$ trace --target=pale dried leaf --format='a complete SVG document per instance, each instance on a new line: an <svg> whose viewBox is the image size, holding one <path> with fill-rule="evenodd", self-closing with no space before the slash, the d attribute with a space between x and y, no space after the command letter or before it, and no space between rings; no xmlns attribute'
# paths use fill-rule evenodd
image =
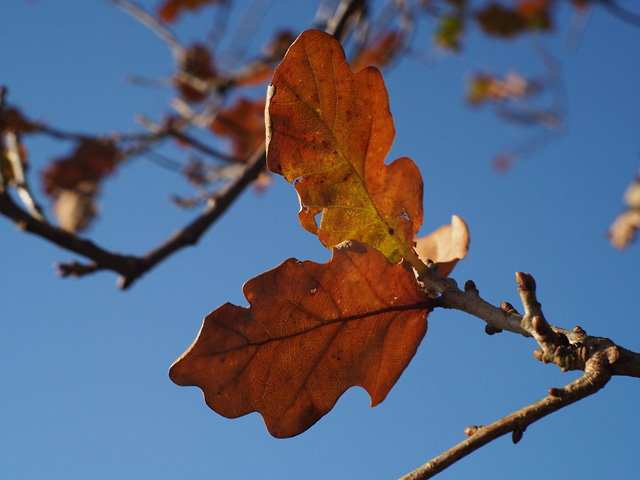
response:
<svg viewBox="0 0 640 480"><path fill-rule="evenodd" d="M460 217L453 215L450 225L444 225L428 235L424 237L416 239L416 254L424 261L430 260L439 265L439 273L442 277L446 277L453 269L458 261L462 259L467 255L470 239L468 228L466 224Z"/></svg>

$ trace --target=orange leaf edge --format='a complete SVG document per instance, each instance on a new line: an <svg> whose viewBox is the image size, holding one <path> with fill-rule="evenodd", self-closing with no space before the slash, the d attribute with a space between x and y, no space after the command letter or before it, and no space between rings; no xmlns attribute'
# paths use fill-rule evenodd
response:
<svg viewBox="0 0 640 480"><path fill-rule="evenodd" d="M431 300L416 281L414 273L403 264L391 265L380 252L359 242L346 242L335 249L331 260L325 264L289 259L279 266L248 281L242 290L250 305L247 309L226 303L207 316L195 342L170 368L169 375L173 382L182 386L197 386L202 389L207 405L226 418L236 418L255 411L261 414L271 435L280 438L295 436L308 429L333 408L340 396L351 386L360 386L369 392L372 407L383 401L414 355L427 329L426 316L432 307ZM361 311L361 304L373 310Z"/></svg>

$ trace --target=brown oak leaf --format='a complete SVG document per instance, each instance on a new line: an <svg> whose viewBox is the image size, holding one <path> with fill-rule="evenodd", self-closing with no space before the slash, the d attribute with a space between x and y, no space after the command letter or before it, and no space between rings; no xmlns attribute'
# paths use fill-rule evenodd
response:
<svg viewBox="0 0 640 480"><path fill-rule="evenodd" d="M169 377L180 386L200 386L208 406L225 417L234 418L256 411L261 414L270 433L276 437L290 437L305 431L331 410L340 396L351 386L361 386L371 395L372 407L382 402L414 355L427 329L426 317L432 301L420 287L413 272L402 264L392 265L377 250L357 242L347 242L334 249L333 258L325 264L289 259L278 267L247 282L242 290L251 307L243 308L227 303L208 315L195 342L170 368Z"/></svg>
<svg viewBox="0 0 640 480"><path fill-rule="evenodd" d="M413 237L422 223L422 181L420 171L409 158L400 158L386 166L384 161L393 141L395 130L389 107L387 92L380 72L372 66L355 73L351 71L340 43L330 35L319 31L307 31L302 33L290 48L275 73L268 94L267 129L267 164L269 169L284 176L290 182L295 182L301 205L299 219L302 226L319 237L320 241L328 248L350 239L364 242L384 253L391 262L411 257ZM315 217L321 213L322 217L319 226Z"/></svg>
<svg viewBox="0 0 640 480"><path fill-rule="evenodd" d="M190 102L199 102L206 98L210 81L216 78L217 74L213 62L213 57L206 46L200 44L196 44L189 48L185 53L181 61L180 69L174 79L174 81L180 93L184 99Z"/></svg>
<svg viewBox="0 0 640 480"><path fill-rule="evenodd" d="M265 103L263 99L255 100L251 100L244 98L239 98L232 106L221 111L211 125L211 130L216 134L220 136L226 137L231 141L232 145L233 156L240 161L246 160L256 149L262 145L265 139L264 109Z"/></svg>
<svg viewBox="0 0 640 480"><path fill-rule="evenodd" d="M623 249L629 246L634 240L640 227L640 174L638 174L627 189L624 195L624 199L627 209L618 215L611 226L608 233L609 239L613 246L619 249Z"/></svg>
<svg viewBox="0 0 640 480"><path fill-rule="evenodd" d="M196 10L208 4L215 3L220 3L225 0L166 0L158 6L157 13L159 18L166 22L173 22L184 10Z"/></svg>
<svg viewBox="0 0 640 480"><path fill-rule="evenodd" d="M82 140L71 155L54 161L46 168L42 174L43 187L46 193L55 199L54 212L61 227L66 230L75 233L86 228L97 213L98 209L95 200L101 180L114 171L118 160L119 151L111 140Z"/></svg>
<svg viewBox="0 0 640 480"><path fill-rule="evenodd" d="M391 64L404 45L404 36L401 32L395 31L389 31L380 34L363 45L358 51L351 61L351 67L355 72L369 66L374 66L379 68L383 68Z"/></svg>

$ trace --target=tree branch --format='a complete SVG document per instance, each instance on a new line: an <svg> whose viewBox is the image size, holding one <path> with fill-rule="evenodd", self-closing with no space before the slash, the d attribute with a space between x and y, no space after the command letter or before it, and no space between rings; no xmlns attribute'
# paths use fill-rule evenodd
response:
<svg viewBox="0 0 640 480"><path fill-rule="evenodd" d="M39 236L63 248L80 254L94 261L95 266L92 271L103 269L108 269L123 275L128 275L134 258L112 253L100 247L91 241L82 238L35 218L17 205L6 191L0 194L0 213L12 220L19 229Z"/></svg>
<svg viewBox="0 0 640 480"><path fill-rule="evenodd" d="M126 289L145 273L166 258L184 247L195 244L204 233L226 210L247 186L258 177L266 164L265 149L263 144L248 160L241 174L229 182L216 196L209 199L207 206L198 217L153 249L141 256L123 255L109 251L93 242L51 225L17 205L6 189L0 189L0 213L10 219L22 230L39 236L63 248L89 259L90 263L81 263L75 260L56 265L61 276L83 276L102 270L110 270L119 274L118 284L120 289ZM152 143L167 136L173 136L187 142L195 148L206 154L226 160L231 159L192 138L178 128L172 127L165 131L141 135L139 139L143 145L133 147L125 152L125 156L140 154L149 148ZM168 43L176 55L184 54L184 49L168 29L145 11L127 0L109 0L115 5L126 11L153 30ZM366 0L343 0L327 26L327 31L338 37L343 36L347 30L349 22L365 13ZM79 141L90 137L80 134L64 132L50 127L38 126L34 131L47 134L57 138Z"/></svg>
<svg viewBox="0 0 640 480"><path fill-rule="evenodd" d="M465 433L471 437L401 478L400 480L420 480L430 478L467 455L503 435L513 431L513 442L517 443L528 426L543 417L596 392L606 384L614 374L640 378L640 354L620 347L607 338L589 336L579 325L571 331L549 325L544 316L536 294L536 282L529 273L516 272L519 293L524 307L524 315L519 314L509 303L503 302L500 309L482 299L473 281L466 282L464 291L458 289L455 279L439 277L437 264L428 261L425 272L420 275L420 280L424 282L427 290L440 293L436 306L464 311L487 322L486 332L491 334L506 330L535 339L541 348L534 352L535 359L547 363L553 363L565 370L584 370L584 376L561 389L551 388L547 397L508 416L486 427L468 427Z"/></svg>
<svg viewBox="0 0 640 480"><path fill-rule="evenodd" d="M553 363L566 370L584 370L586 361L598 351L615 346L618 353L617 359L611 362L614 375L629 376L640 378L640 354L623 348L606 338L590 336L579 326L571 330L549 325L544 317L540 304L537 299L535 281L531 275L520 272L516 273L518 288L526 312L522 316L508 302L503 302L500 309L481 298L474 282L469 280L465 285L465 292L459 289L455 280L451 278L443 278L438 275L435 264L429 263L425 274L420 278L426 285L428 290L439 292L438 307L463 311L487 322L487 333L492 334L505 330L527 337L533 337L542 348L534 353L537 359L546 363Z"/></svg>
<svg viewBox="0 0 640 480"><path fill-rule="evenodd" d="M176 38L170 30L153 16L140 7L126 0L108 0L113 4L129 14L140 22L145 25L160 37L171 49L176 57L179 58L184 55L185 49Z"/></svg>
<svg viewBox="0 0 640 480"><path fill-rule="evenodd" d="M616 2L612 0L599 0L600 4L609 11L609 12L620 20L637 27L640 27L640 14L631 11L626 9L621 6Z"/></svg>
<svg viewBox="0 0 640 480"><path fill-rule="evenodd" d="M460 443L418 468L404 476L399 480L422 480L430 478L481 447L498 438L511 432L514 444L519 441L527 427L536 421L566 406L576 402L593 394L605 386L612 376L612 371L609 358L610 352L600 351L587 361L584 374L580 378L561 389L551 388L548 396L485 427L470 427L464 432L470 435L468 439Z"/></svg>
<svg viewBox="0 0 640 480"><path fill-rule="evenodd" d="M81 276L101 270L112 270L120 275L118 283L120 289L125 289L131 286L133 282L168 256L186 246L195 244L212 223L216 221L250 183L257 178L266 163L264 146L257 150L249 160L241 175L231 181L216 197L211 199L202 214L186 226L175 233L167 240L149 252L141 256L122 255L110 252L90 241L39 220L20 208L6 192L0 193L0 213L11 219L20 229L37 235L61 247L81 255L91 260L91 264L82 264L75 261L56 265L61 276Z"/></svg>

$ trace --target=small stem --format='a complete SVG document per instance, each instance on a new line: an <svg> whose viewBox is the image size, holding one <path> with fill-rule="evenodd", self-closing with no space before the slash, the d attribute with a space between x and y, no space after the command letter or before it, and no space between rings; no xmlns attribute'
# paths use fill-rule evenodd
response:
<svg viewBox="0 0 640 480"><path fill-rule="evenodd" d="M18 137L16 133L9 131L5 133L6 146L7 148L6 157L10 163L17 192L19 197L31 215L38 220L46 223L46 219L42 208L34 198L27 182L23 160L21 155Z"/></svg>
<svg viewBox="0 0 640 480"><path fill-rule="evenodd" d="M605 352L599 352L587 362L584 374L580 378L561 389L550 389L550 395L501 419L487 426L477 428L470 437L418 468L404 476L399 480L424 480L432 477L476 450L496 439L510 432L514 432L514 442L517 442L527 427L536 421L560 409L595 393L607 384L613 374Z"/></svg>
<svg viewBox="0 0 640 480"><path fill-rule="evenodd" d="M145 25L160 37L164 41L166 42L173 52L176 58L182 58L185 52L184 48L169 29L154 17L140 7L126 0L108 0L112 3Z"/></svg>

